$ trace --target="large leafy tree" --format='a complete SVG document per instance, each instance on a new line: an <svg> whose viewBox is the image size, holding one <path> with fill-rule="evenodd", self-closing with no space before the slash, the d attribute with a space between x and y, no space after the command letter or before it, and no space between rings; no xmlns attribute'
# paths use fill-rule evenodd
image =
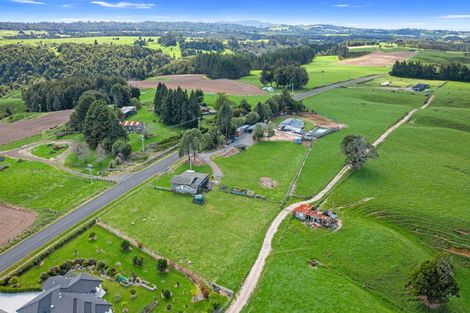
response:
<svg viewBox="0 0 470 313"><path fill-rule="evenodd" d="M454 268L449 257L441 255L436 258L437 259L424 261L420 266L412 275L408 286L411 288L415 295L425 297L430 304L443 304L447 303L450 296L459 296L459 288L455 276Z"/></svg>
<svg viewBox="0 0 470 313"><path fill-rule="evenodd" d="M186 130L183 136L179 145L178 152L180 157L183 157L184 155L188 155L188 160L190 160L192 154L194 160L199 151L203 148L204 144L204 137L200 130L194 128Z"/></svg>
<svg viewBox="0 0 470 313"><path fill-rule="evenodd" d="M119 123L119 120L114 110L107 106L105 102L101 100L95 100L91 105L86 115L83 130L86 142L95 149L100 142L106 150L110 151L113 144L116 140L121 139L127 140L127 135L125 131Z"/></svg>
<svg viewBox="0 0 470 313"><path fill-rule="evenodd" d="M367 159L373 158L377 158L378 154L374 146L368 142L366 138L362 136L349 135L344 137L341 143L341 149L342 153L346 156L346 163L351 165L352 169L356 171L362 168L365 163Z"/></svg>

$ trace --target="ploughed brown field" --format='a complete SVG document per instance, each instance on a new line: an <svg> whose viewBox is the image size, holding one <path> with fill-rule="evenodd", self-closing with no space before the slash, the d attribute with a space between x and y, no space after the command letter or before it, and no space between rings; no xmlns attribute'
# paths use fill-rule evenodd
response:
<svg viewBox="0 0 470 313"><path fill-rule="evenodd" d="M155 79L140 81L129 81L129 85L143 89L148 88L156 88L157 84L160 82L164 83L168 88L175 89L178 87L189 90L200 89L205 92L224 93L232 95L243 95L247 96L252 95L264 95L266 94L261 88L238 81L226 79L215 79L213 80L209 79L203 75L195 74L189 74L185 75L173 75L161 76Z"/></svg>
<svg viewBox="0 0 470 313"><path fill-rule="evenodd" d="M5 144L38 134L39 134L45 130L64 124L69 121L69 118L73 110L64 110L60 111L47 113L36 118L31 119L21 120L16 122L5 124L0 124L0 144Z"/></svg>
<svg viewBox="0 0 470 313"><path fill-rule="evenodd" d="M377 51L358 58L346 59L339 62L341 64L347 65L366 66L389 66L393 65L397 61L403 61L408 59L414 56L415 52L411 51L393 52L381 52Z"/></svg>
<svg viewBox="0 0 470 313"><path fill-rule="evenodd" d="M32 212L24 210L17 209L3 205L0 205L0 246L15 238L24 231L32 225L36 219L36 214Z"/></svg>

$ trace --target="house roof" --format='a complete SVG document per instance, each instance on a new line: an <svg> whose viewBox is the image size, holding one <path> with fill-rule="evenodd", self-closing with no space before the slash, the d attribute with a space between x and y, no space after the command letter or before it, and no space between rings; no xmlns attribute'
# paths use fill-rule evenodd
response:
<svg viewBox="0 0 470 313"><path fill-rule="evenodd" d="M195 189L198 189L203 182L208 179L208 175L206 174L189 171L186 171L179 175L173 176L170 181L171 184L178 185L184 185L189 186Z"/></svg>
<svg viewBox="0 0 470 313"><path fill-rule="evenodd" d="M129 127L131 126L136 127L141 125L141 122L139 121L122 121L124 122L120 122L120 125L124 127Z"/></svg>
<svg viewBox="0 0 470 313"><path fill-rule="evenodd" d="M279 126L283 127L288 126L295 128L301 129L305 127L305 124L302 120L293 118L289 118L279 123Z"/></svg>
<svg viewBox="0 0 470 313"><path fill-rule="evenodd" d="M50 312L73 313L85 313L85 306L90 306L96 308L92 311L97 313L106 312L112 305L100 298L94 292L89 292L99 286L101 280L86 273L81 273L77 275L67 273L65 276L56 276L48 278L42 287L44 291L36 297L17 310L18 313L37 313Z"/></svg>

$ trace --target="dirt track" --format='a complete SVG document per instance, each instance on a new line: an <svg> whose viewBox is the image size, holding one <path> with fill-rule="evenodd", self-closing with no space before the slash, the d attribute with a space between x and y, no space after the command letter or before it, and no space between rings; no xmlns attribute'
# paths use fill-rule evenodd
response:
<svg viewBox="0 0 470 313"><path fill-rule="evenodd" d="M397 61L403 61L408 59L416 53L412 51L394 52L380 52L376 51L378 52L373 52L364 56L356 58L343 60L338 63L346 65L367 66L389 66L393 65Z"/></svg>
<svg viewBox="0 0 470 313"><path fill-rule="evenodd" d="M165 79L157 80L129 81L129 84L135 87L142 88L156 88L157 84L160 82L164 83L167 87L174 89L178 87L189 90L196 89L200 89L205 92L224 93L234 95L266 95L266 93L261 89L255 86L244 83L239 81L226 79L218 79L212 80L207 78L203 75L191 74L186 75L173 75L163 76Z"/></svg>
<svg viewBox="0 0 470 313"><path fill-rule="evenodd" d="M0 245L4 244L10 240L15 238L25 230L31 226L36 219L36 214L32 212L8 207L4 205L0 205Z"/></svg>
<svg viewBox="0 0 470 313"><path fill-rule="evenodd" d="M63 111L51 112L36 118L18 121L13 123L5 124L0 124L0 144L5 144L38 134L45 130L49 129L68 122L70 115L74 110L65 110Z"/></svg>

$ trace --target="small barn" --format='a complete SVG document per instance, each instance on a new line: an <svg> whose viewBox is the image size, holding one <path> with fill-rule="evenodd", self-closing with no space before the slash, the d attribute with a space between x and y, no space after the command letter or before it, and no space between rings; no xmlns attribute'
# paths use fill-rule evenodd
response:
<svg viewBox="0 0 470 313"><path fill-rule="evenodd" d="M326 227L331 229L335 229L338 227L338 223L337 216L334 212L328 211L321 212L317 210L312 206L308 204L303 204L296 207L293 212L293 216L298 219L302 221L308 225L312 227Z"/></svg>
<svg viewBox="0 0 470 313"><path fill-rule="evenodd" d="M170 181L171 185L171 190L178 193L195 195L199 193L208 186L209 178L208 174L199 173L192 171L186 171L179 175L173 176Z"/></svg>
<svg viewBox="0 0 470 313"><path fill-rule="evenodd" d="M125 119L129 118L131 116L137 113L137 107L135 106L123 106L125 107L121 107L120 110Z"/></svg>

